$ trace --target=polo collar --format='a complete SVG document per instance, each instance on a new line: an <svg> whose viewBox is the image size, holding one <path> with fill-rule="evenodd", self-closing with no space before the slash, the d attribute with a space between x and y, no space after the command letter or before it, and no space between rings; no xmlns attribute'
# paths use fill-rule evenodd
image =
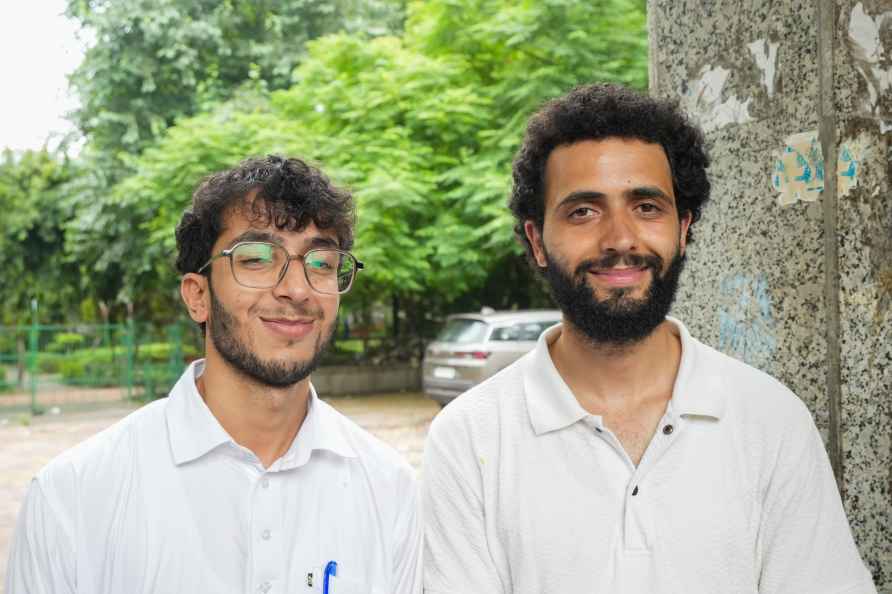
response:
<svg viewBox="0 0 892 594"><path fill-rule="evenodd" d="M671 408L678 416L702 416L719 419L723 416L726 406L727 392L721 374L722 365L711 349L692 337L686 327L677 319L667 316L667 320L674 325L680 337L682 346L682 355L673 390Z"/></svg>
<svg viewBox="0 0 892 594"><path fill-rule="evenodd" d="M204 372L204 359L191 363L170 392L165 413L168 429L170 445L174 463L179 465L198 459L223 444L230 444L238 449L242 449L223 428L207 406L197 389L196 380ZM297 435L286 453L271 466L270 470L283 470L305 464L315 450L327 450L346 458L356 457L357 454L344 433L339 414L319 398L311 384L307 415Z"/></svg>
<svg viewBox="0 0 892 594"><path fill-rule="evenodd" d="M565 428L586 417L589 413L582 408L578 401L557 370L550 355L549 347L560 336L562 324L557 324L542 333L523 370L524 390L533 431L538 435Z"/></svg>
<svg viewBox="0 0 892 594"><path fill-rule="evenodd" d="M548 348L561 335L562 323L546 330L540 337L533 351L529 354L523 369L524 392L531 423L534 431L538 435L565 428L590 415L580 404L555 367ZM685 326L679 320L667 316L667 320L673 324L681 340L682 354L668 410L677 415L705 416L718 419L724 414L726 397L718 367L707 347L692 337Z"/></svg>

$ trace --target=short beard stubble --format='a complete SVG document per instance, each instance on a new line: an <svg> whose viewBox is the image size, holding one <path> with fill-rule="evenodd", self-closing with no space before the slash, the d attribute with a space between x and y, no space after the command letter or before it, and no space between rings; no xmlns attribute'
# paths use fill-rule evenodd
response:
<svg viewBox="0 0 892 594"><path fill-rule="evenodd" d="M648 336L662 323L669 312L677 291L679 279L684 266L685 258L678 248L667 270L661 275L664 260L657 255L611 254L599 259L582 261L571 275L557 258L551 258L543 248L547 264L543 272L553 298L561 309L567 321L580 331L595 346L625 347L638 342ZM598 300L594 290L586 281L587 270L614 267L620 264L636 267L645 267L652 272L652 281L642 299L633 299L627 296L631 289L616 289L610 291L610 296L604 300Z"/></svg>
<svg viewBox="0 0 892 594"><path fill-rule="evenodd" d="M226 362L244 375L262 385L273 388L285 388L293 385L308 377L318 366L322 356L329 345L334 333L335 327L333 323L327 333L319 336L314 347L314 355L310 360L290 363L262 361L238 338L238 322L215 296L209 284L212 315L207 328L214 346Z"/></svg>

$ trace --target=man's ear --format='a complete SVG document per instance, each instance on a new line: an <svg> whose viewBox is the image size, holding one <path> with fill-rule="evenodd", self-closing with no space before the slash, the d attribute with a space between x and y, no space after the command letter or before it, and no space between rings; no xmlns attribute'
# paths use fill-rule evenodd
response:
<svg viewBox="0 0 892 594"><path fill-rule="evenodd" d="M547 266L547 262L543 245L541 231L533 220L529 219L524 222L524 232L532 248L533 257L538 265L543 268Z"/></svg>
<svg viewBox="0 0 892 594"><path fill-rule="evenodd" d="M692 221L692 211L686 211L680 215L680 228L679 251L680 255L684 255L686 246L688 230Z"/></svg>
<svg viewBox="0 0 892 594"><path fill-rule="evenodd" d="M210 295L209 280L207 276L195 273L186 273L181 280L180 291L182 299L192 320L199 324L207 322L210 307Z"/></svg>

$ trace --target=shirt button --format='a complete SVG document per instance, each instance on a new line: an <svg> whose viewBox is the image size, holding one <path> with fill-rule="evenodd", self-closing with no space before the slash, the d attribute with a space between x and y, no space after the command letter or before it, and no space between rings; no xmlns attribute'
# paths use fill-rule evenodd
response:
<svg viewBox="0 0 892 594"><path fill-rule="evenodd" d="M632 492L632 496L637 496L639 489L637 485L636 485L633 490Z"/></svg>
<svg viewBox="0 0 892 594"><path fill-rule="evenodd" d="M258 585L258 590L261 594L265 594L269 592L272 586L272 584L268 581L266 581Z"/></svg>
<svg viewBox="0 0 892 594"><path fill-rule="evenodd" d="M261 481L261 487L264 489L268 489L270 484L269 479L267 478L263 478Z"/></svg>
<svg viewBox="0 0 892 594"><path fill-rule="evenodd" d="M269 540L271 537L271 532L268 528L262 532L261 536L263 540Z"/></svg>
<svg viewBox="0 0 892 594"><path fill-rule="evenodd" d="M673 425L669 424L668 424L664 426L662 430L663 434L668 436L669 435L673 433L674 429Z"/></svg>

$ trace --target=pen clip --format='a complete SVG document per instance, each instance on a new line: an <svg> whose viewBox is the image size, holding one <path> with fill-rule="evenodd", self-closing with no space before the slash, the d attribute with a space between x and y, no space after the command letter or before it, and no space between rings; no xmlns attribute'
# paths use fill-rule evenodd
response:
<svg viewBox="0 0 892 594"><path fill-rule="evenodd" d="M323 576L323 581L322 588L323 594L329 594L329 582L331 576L337 576L337 562L333 560L327 563L324 569Z"/></svg>

